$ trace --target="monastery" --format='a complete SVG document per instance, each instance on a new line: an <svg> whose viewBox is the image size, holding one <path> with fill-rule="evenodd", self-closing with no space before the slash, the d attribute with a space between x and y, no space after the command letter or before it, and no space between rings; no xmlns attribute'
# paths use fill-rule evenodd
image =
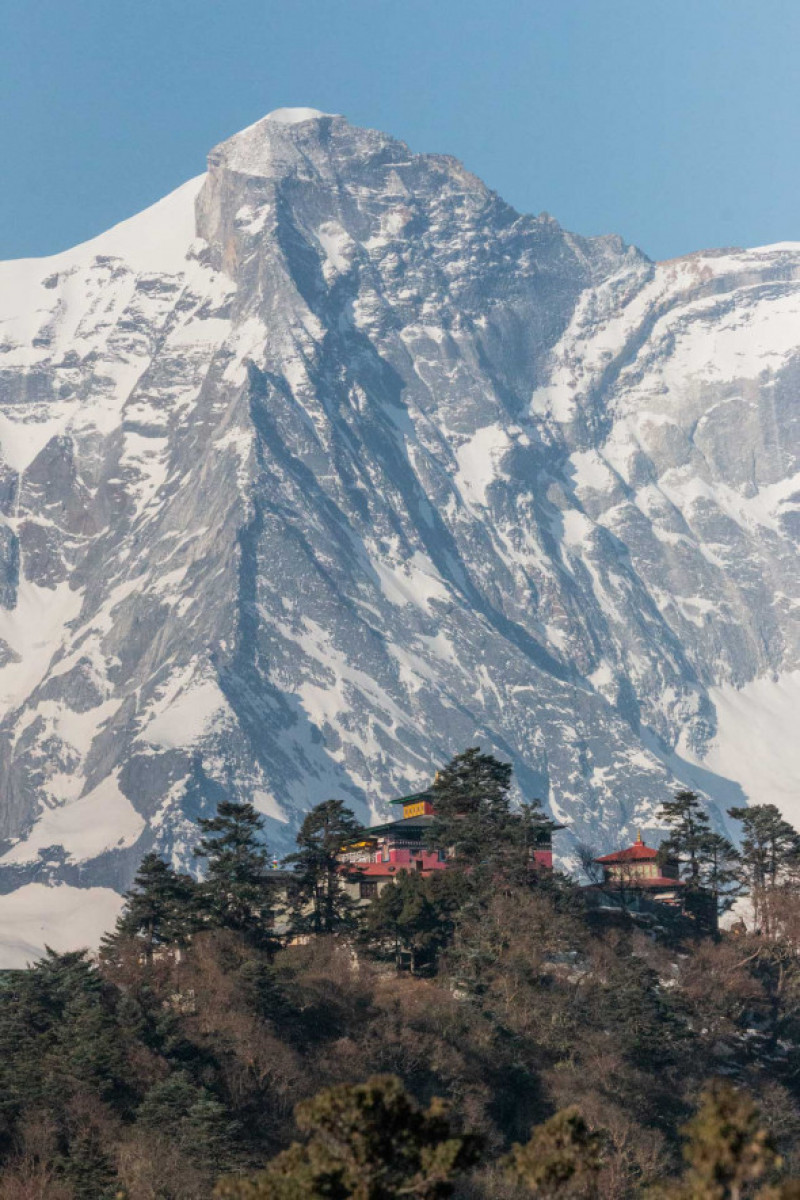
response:
<svg viewBox="0 0 800 1200"><path fill-rule="evenodd" d="M679 875L679 863L675 858L662 858L660 851L645 844L640 830L636 840L632 846L594 860L603 870L603 881L599 886L608 891L637 891L645 894L652 900L673 904L681 904L681 893L685 886Z"/></svg>
<svg viewBox="0 0 800 1200"><path fill-rule="evenodd" d="M435 820L434 804L435 792L432 788L396 799L389 803L400 812L396 819L364 829L343 846L339 855L340 869L346 890L353 899L364 904L375 898L404 871L418 873L425 877L448 867L447 851L429 846L430 832ZM645 844L641 831L632 845L593 860L602 871L602 878L583 889L589 906L656 913L663 904L686 913L690 909L707 921L712 920L707 896L688 897L685 883L680 878L680 862ZM531 867L536 870L551 870L553 866L552 833L563 826L553 826L542 830L539 842L532 854Z"/></svg>
<svg viewBox="0 0 800 1200"><path fill-rule="evenodd" d="M429 848L425 841L435 820L432 788L394 800L389 803L401 811L403 815L392 821L364 829L356 840L346 843L339 857L348 892L356 899L368 901L376 896L403 870L428 876L447 867L447 856L445 850ZM552 831L543 831L539 843L533 853L533 864L536 869L553 869Z"/></svg>

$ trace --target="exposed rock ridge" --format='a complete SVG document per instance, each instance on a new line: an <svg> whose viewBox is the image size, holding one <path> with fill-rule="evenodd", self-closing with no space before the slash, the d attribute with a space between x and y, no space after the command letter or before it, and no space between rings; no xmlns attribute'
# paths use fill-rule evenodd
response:
<svg viewBox="0 0 800 1200"><path fill-rule="evenodd" d="M0 264L0 832L9 842L0 863L0 889L35 878L123 888L143 851L156 844L186 864L190 821L227 792L250 798L267 816L276 849L288 844L306 806L335 793L367 818L393 794L420 785L448 753L476 741L513 761L522 791L542 796L575 833L604 849L652 820L659 800L677 781L703 787L714 804L741 797L744 777L728 776L717 730L721 690L797 671L797 413L800 247L707 253L656 265L616 237L578 238L547 216L520 216L452 157L412 154L403 143L314 110L280 110L211 151L208 174L93 242L50 260Z"/></svg>

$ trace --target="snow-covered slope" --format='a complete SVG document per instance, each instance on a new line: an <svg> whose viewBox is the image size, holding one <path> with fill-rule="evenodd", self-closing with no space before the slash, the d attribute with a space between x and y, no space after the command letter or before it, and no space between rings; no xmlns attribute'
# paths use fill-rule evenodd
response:
<svg viewBox="0 0 800 1200"><path fill-rule="evenodd" d="M307 806L339 794L365 819L394 794L423 783L447 754L476 742L513 761L523 791L544 798L577 836L606 847L638 825L648 828L660 800L678 780L703 788L712 802L766 797L769 781L717 726L722 697L753 695L797 668L797 394L800 335L800 246L708 253L656 266L616 237L585 239L565 232L549 217L520 216L452 158L413 155L402 142L307 109L278 111L213 150L207 174L94 241L51 259L0 264L0 836L0 890L43 882L121 889L150 845L185 861L194 818L229 791L252 799L268 818L274 848L284 849Z"/></svg>

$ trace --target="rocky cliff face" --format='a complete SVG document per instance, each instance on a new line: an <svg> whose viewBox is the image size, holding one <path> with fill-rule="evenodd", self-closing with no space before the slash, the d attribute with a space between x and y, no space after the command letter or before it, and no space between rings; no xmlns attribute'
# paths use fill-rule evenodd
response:
<svg viewBox="0 0 800 1200"><path fill-rule="evenodd" d="M733 707L747 726L747 685L767 688L779 724L790 710L797 667L798 387L800 380L800 245L702 254L657 266L616 237L580 239L548 217L520 216L452 158L414 155L399 141L308 110L281 110L224 143L210 154L208 173L99 239L52 259L0 264L0 778L0 889L41 881L121 889L150 845L184 859L191 822L226 792L250 798L267 817L274 848L285 849L305 808L338 794L366 819L393 795L420 785L449 754L474 742L512 761L523 792L542 796L578 837L604 848L652 820L660 799L678 782L703 787L711 803L730 802L757 786L728 751Z"/></svg>

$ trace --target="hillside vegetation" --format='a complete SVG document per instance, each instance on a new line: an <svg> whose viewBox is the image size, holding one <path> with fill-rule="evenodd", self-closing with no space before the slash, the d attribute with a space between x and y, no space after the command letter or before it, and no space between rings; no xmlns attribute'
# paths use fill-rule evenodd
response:
<svg viewBox="0 0 800 1200"><path fill-rule="evenodd" d="M588 908L581 887L561 874L530 870L530 848L547 821L536 805L510 811L508 768L470 750L443 771L436 835L451 851L451 865L428 879L404 874L367 907L355 908L331 864L353 818L336 800L312 810L301 830L290 878L271 870L254 809L227 801L199 826L197 848L201 879L179 874L152 854L145 859L117 926L95 960L88 953L48 954L27 972L7 973L0 992L0 1200L152 1200L435 1197L499 1200L534 1196L623 1200L628 1197L785 1200L799 1195L800 1153L800 839L768 804L744 812L742 846L721 845L686 795L664 806L687 886L710 891L721 909L746 890L751 918L718 935L664 907L663 919Z"/></svg>

